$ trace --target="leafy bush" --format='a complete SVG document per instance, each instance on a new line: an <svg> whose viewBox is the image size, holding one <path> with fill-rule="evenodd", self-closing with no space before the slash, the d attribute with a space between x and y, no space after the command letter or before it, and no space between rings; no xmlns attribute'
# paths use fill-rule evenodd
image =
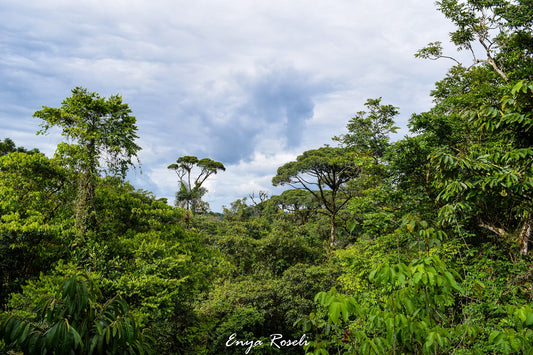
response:
<svg viewBox="0 0 533 355"><path fill-rule="evenodd" d="M140 329L126 302L118 295L108 300L104 304L97 302L101 295L100 291L94 280L86 273L75 273L63 283L59 294L43 297L33 311L33 317L25 317L15 313L3 313L0 325L0 337L7 345L8 349L21 350L29 354L43 353L72 354L148 354L152 352L150 344L152 339Z"/></svg>

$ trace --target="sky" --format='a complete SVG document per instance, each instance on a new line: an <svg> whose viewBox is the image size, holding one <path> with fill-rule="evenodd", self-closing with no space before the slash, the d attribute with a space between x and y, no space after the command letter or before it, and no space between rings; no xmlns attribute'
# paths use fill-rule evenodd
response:
<svg viewBox="0 0 533 355"><path fill-rule="evenodd" d="M0 6L0 139L10 137L19 146L39 149L48 156L52 156L58 143L64 140L57 131L37 136L40 120L31 116L43 106L59 107L74 87L81 86L107 97L118 93L130 107L137 120L141 168L129 173L128 179L136 188L151 191L157 198L164 197L173 203L179 179L167 166L186 154L223 162L227 170L209 178L204 185L210 191L204 198L217 213L238 199L263 191L273 195L283 191L270 183L278 168L307 150L335 144L330 138L345 133L348 120L363 109L367 99L382 97L382 104L391 104L401 109L396 124L402 128L392 139L399 139L407 133L408 117L431 108L430 91L453 63L418 59L413 54L430 42L442 41L447 52L455 51L447 43L451 25L430 0L196 0L77 0L1 0Z"/></svg>

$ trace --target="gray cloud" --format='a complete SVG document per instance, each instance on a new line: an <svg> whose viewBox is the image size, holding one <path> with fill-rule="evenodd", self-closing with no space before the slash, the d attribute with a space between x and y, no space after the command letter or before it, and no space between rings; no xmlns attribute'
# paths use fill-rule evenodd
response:
<svg viewBox="0 0 533 355"><path fill-rule="evenodd" d="M293 148L300 145L303 131L307 121L313 117L314 109L314 96L329 89L324 83L313 83L310 79L311 75L296 71L293 67L283 69L275 69L244 85L250 92L250 100L244 109L255 113L256 118L270 125L281 125L284 132L280 132L283 136L286 147Z"/></svg>
<svg viewBox="0 0 533 355"><path fill-rule="evenodd" d="M314 116L314 98L330 89L327 84L312 78L311 74L299 71L289 66L260 66L250 74L238 72L228 77L220 78L218 82L207 82L198 89L191 89L186 99L175 106L177 117L167 124L173 127L170 132L181 132L181 136L187 136L189 154L197 155L208 154L213 158L228 164L236 164L242 161L249 161L258 147L266 140L276 142L277 147L272 147L273 152L283 147L291 149L300 146L303 131L306 129L306 123ZM164 131L163 135L169 132Z"/></svg>

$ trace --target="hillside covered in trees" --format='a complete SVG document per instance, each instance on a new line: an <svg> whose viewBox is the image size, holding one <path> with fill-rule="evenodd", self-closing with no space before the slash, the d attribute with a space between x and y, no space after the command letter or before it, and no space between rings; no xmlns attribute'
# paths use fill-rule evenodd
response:
<svg viewBox="0 0 533 355"><path fill-rule="evenodd" d="M472 54L472 63L461 63L444 52L440 43L435 41L415 54L422 59L447 60L453 65L432 91L433 108L410 116L408 136L391 142L399 107L371 97L330 144L303 152L293 161L279 167L271 184L288 188L278 196L258 191L231 203L221 214L211 213L202 198L206 191L202 184L225 166L211 159L186 156L167 164L178 176L175 206L126 182L127 170L137 165L137 129L134 114L119 95L106 98L77 86L58 108L44 107L33 115L41 122L42 134L55 126L65 138L51 158L30 147L20 147L6 136L0 146L0 354L413 354L533 354L533 24L533 3L529 0L445 0L437 2L437 8L456 26L449 39L457 47Z"/></svg>

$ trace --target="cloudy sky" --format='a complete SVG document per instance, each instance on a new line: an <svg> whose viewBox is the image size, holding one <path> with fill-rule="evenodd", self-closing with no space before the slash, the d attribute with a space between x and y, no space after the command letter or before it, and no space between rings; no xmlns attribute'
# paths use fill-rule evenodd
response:
<svg viewBox="0 0 533 355"><path fill-rule="evenodd" d="M206 199L217 212L237 199L262 190L275 195L281 191L272 187L271 180L278 168L306 150L333 143L331 137L344 133L348 119L363 108L367 98L383 97L383 103L401 107L397 124L403 128L397 139L407 132L406 123L412 113L427 110L431 105L430 91L435 81L441 79L451 63L417 60L413 54L428 43L439 40L445 43L452 27L430 0L146 0L1 0L0 6L0 139L10 137L19 145L29 148L37 147L50 157L62 138L53 133L45 137L35 135L40 122L31 115L43 105L57 108L75 86L82 86L106 96L119 93L129 105L137 119L142 172L131 173L128 177L135 187L151 191L158 197L167 197L172 204L177 186L177 176L165 167L184 154L211 158L223 163L228 169L205 182L209 192Z"/></svg>

